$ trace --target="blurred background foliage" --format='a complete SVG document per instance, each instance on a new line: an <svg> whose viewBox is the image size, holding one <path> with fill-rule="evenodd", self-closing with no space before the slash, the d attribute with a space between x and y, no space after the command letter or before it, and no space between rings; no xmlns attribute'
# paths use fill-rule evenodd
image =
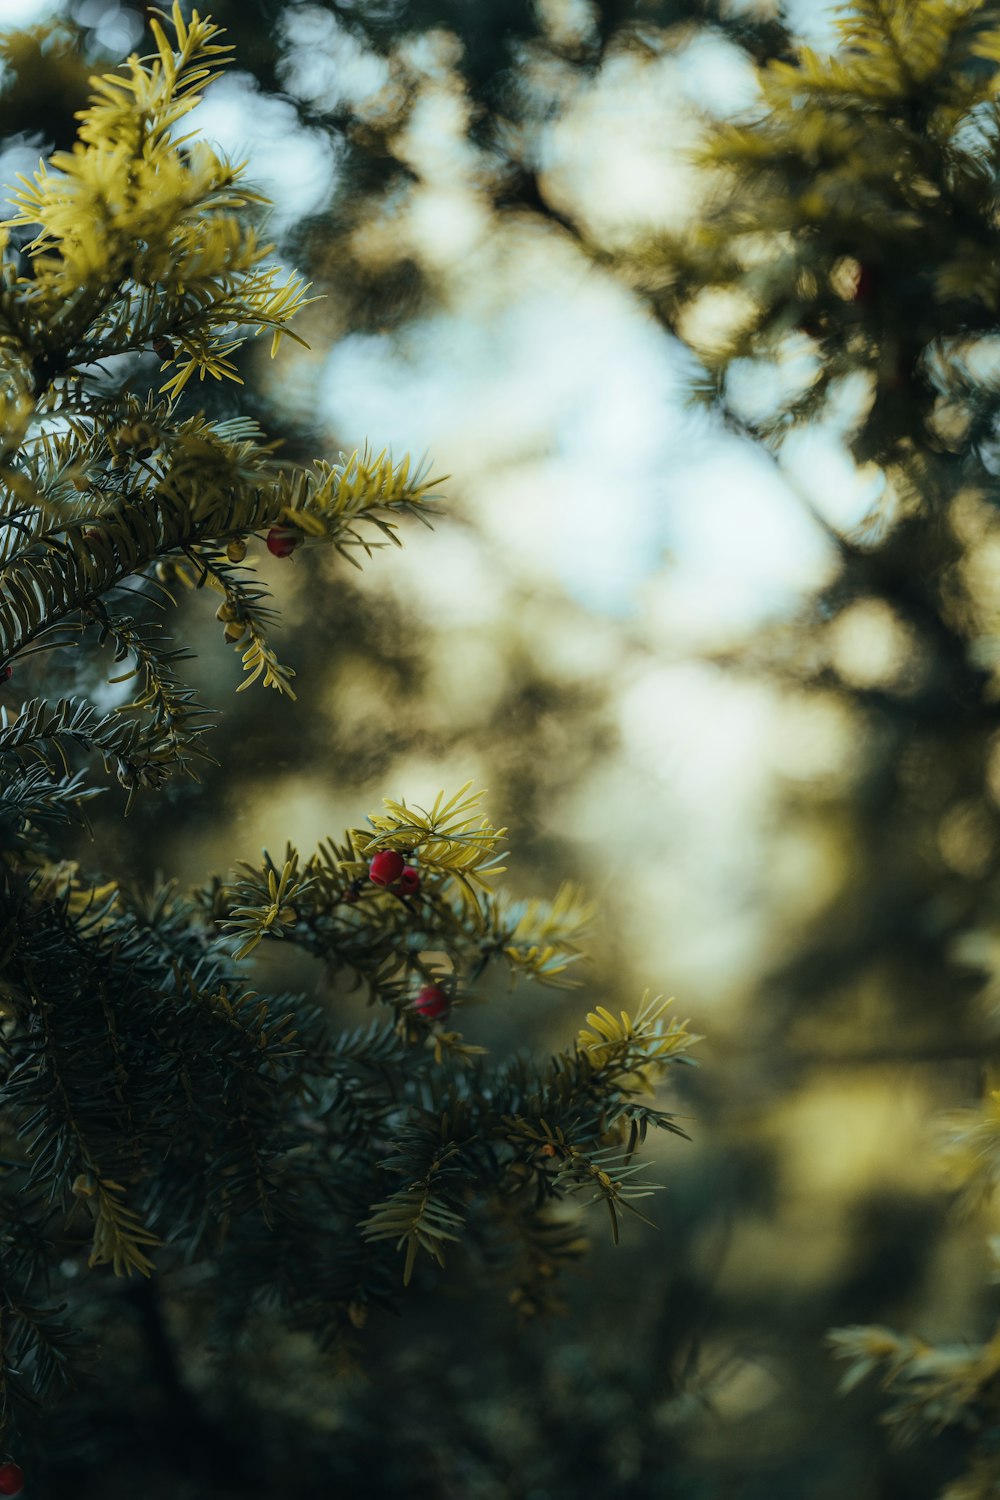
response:
<svg viewBox="0 0 1000 1500"><path fill-rule="evenodd" d="M43 1465L53 1495L378 1494L461 1500L568 1500L583 1495L694 1500L917 1500L935 1495L962 1460L956 1440L888 1447L866 1389L842 1398L824 1334L835 1323L876 1321L955 1341L983 1337L998 1311L983 1234L991 1215L957 1218L935 1154L934 1117L977 1096L997 1037L994 993L1000 747L995 708L998 524L992 508L968 494L930 520L911 507L858 534L874 490L837 431L815 423L777 467L731 416L753 410L755 371L731 374L729 419L690 404L724 315L676 281L658 286L643 246L682 233L709 204L713 179L689 157L709 122L738 116L755 97L751 60L789 56L793 38L830 39L827 9L689 0L217 0L238 63L190 123L237 153L276 202L270 228L282 255L325 294L298 322L311 349L245 350L247 389L203 395L256 413L298 459L390 434L398 450L428 446L448 497L435 530L348 579L311 552L269 564L299 679L297 704L230 696L202 790L178 785L96 825L95 865L185 879L342 828L385 794L420 799L473 776L510 832L512 885L526 895L577 878L601 904L583 993L539 1001L498 993L468 1034L498 1050L562 1042L587 1004L666 989L708 1037L682 1103L694 1141L665 1143L671 1188L615 1252L598 1240L561 1324L517 1327L505 1308L453 1303L444 1290L407 1308L408 1327L369 1326L360 1371L338 1369L264 1316L221 1387L204 1360L196 1295L171 1310L179 1361L146 1337L141 1295L119 1292L105 1335L121 1356L61 1411ZM70 139L89 71L144 45L142 8L104 0L6 4L0 115L2 181ZM215 700L239 671L193 598L205 635L197 672ZM262 959L288 986L314 982L280 952ZM297 1385L277 1376L298 1353Z"/></svg>

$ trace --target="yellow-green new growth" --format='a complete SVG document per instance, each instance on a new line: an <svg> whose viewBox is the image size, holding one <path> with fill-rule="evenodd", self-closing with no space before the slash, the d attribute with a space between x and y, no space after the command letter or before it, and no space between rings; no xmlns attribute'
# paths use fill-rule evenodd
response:
<svg viewBox="0 0 1000 1500"><path fill-rule="evenodd" d="M506 940L504 951L513 973L558 988L572 987L578 982L568 970L585 956L578 943L596 916L596 903L586 899L580 887L572 882L563 882L551 902L536 898L514 903L505 900L501 891L493 903L493 927L503 932Z"/></svg>
<svg viewBox="0 0 1000 1500"><path fill-rule="evenodd" d="M660 997L651 998L647 990L633 1019L624 1009L617 1018L605 1007L599 1006L587 1016L587 1026L580 1030L576 1046L600 1069L613 1068L642 1088L649 1089L669 1061L686 1051L700 1039L688 1031L686 1021L666 1020L666 1013L673 1000Z"/></svg>
<svg viewBox="0 0 1000 1500"><path fill-rule="evenodd" d="M244 934L249 933L233 956L238 960L246 957L263 938L295 923L298 915L292 903L308 886L310 881L299 878L297 853L290 850L280 872L270 867L264 872L267 883L268 904L259 906L239 905L231 908L227 928ZM240 867L255 879L258 871L244 862Z"/></svg>
<svg viewBox="0 0 1000 1500"><path fill-rule="evenodd" d="M206 89L222 75L217 65L229 62L230 45L219 42L220 28L194 11L187 25L177 2L170 13L178 49L173 51L158 20L150 20L158 51L147 57L130 56L121 71L92 79L96 97L80 116L79 137L71 151L56 152L30 179L22 176L11 200L19 210L7 224L39 226L26 251L32 260L31 307L39 323L56 324L60 349L69 359L123 352L152 338L169 333L170 353L166 362L177 366L161 390L175 399L193 374L240 380L229 355L241 340L232 330L272 331L272 354L291 317L308 302L306 283L263 264L273 247L262 243L239 211L269 200L240 181L245 164L231 164L205 142L173 133L178 121L200 102ZM124 284L132 287L125 321L114 305Z"/></svg>
<svg viewBox="0 0 1000 1500"><path fill-rule="evenodd" d="M88 1266L111 1264L116 1276L129 1276L136 1272L148 1278L156 1268L144 1251L162 1244L161 1239L146 1227L137 1213L127 1207L124 1201L125 1188L115 1181L91 1174L84 1174L76 1179L72 1191L86 1203L94 1221L92 1249L88 1259Z"/></svg>
<svg viewBox="0 0 1000 1500"><path fill-rule="evenodd" d="M279 521L310 537L329 541L352 565L361 566L351 549L360 549L368 555L383 542L370 542L359 532L355 523L362 521L375 529L386 542L401 546L394 521L379 511L413 515L422 520L432 511L428 504L441 478L429 478L426 460L412 470L408 454L396 464L386 449L374 457L367 448L341 457L335 465L321 460L311 468L282 478L278 485Z"/></svg>
<svg viewBox="0 0 1000 1500"><path fill-rule="evenodd" d="M496 829L481 811L484 790L467 795L473 783L469 780L447 801L443 791L439 792L430 811L384 798L385 813L368 815L375 835L362 830L351 830L352 843L362 857L368 859L380 849L393 849L418 854L421 867L453 877L471 896L473 884L489 890L487 880L503 872L498 844L508 830Z"/></svg>
<svg viewBox="0 0 1000 1500"><path fill-rule="evenodd" d="M11 225L33 225L35 236L25 248L33 274L21 277L8 259L0 288L0 584L0 665L55 644L95 622L142 685L135 702L120 711L154 716L157 728L122 770L130 789L162 779L171 763L186 761L208 721L190 693L170 675L171 655L157 629L121 613L121 587L140 576L169 596L172 583L206 585L224 594L225 639L240 653L246 687L257 681L292 698L294 671L278 659L269 636L277 617L245 558L249 538L279 525L331 546L352 562L388 542L398 545L397 516L426 516L434 483L423 466L364 450L304 469L275 458L275 447L248 418L216 419L178 412L178 399L193 374L240 380L230 355L245 338L272 331L272 354L289 321L307 302L305 283L270 263L245 210L268 200L242 182L243 169L177 128L230 58L218 27L195 12L187 23L176 3L170 16L176 47L158 20L151 23L157 51L93 81L94 98L80 114L79 140L19 184ZM153 351L171 371L159 395L140 400L124 382L114 397L91 391L87 369L99 360Z"/></svg>

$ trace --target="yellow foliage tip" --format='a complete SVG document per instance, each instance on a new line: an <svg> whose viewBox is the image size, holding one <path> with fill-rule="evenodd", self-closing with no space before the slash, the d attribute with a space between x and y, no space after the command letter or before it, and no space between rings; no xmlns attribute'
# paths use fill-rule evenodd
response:
<svg viewBox="0 0 1000 1500"><path fill-rule="evenodd" d="M385 813L368 815L376 834L369 842L369 848L402 842L413 844L437 843L472 846L480 858L484 852L491 852L499 838L506 834L506 829L496 829L482 813L480 805L486 790L467 795L473 783L470 779L449 799L443 791L439 792L431 809L384 798Z"/></svg>
<svg viewBox="0 0 1000 1500"><path fill-rule="evenodd" d="M664 1026L665 1013L672 1000L659 997L651 1000L646 994L634 1019L623 1009L618 1019L603 1005L587 1015L587 1026L581 1029L577 1039L577 1046L600 1064L634 1046L635 1051L644 1054L647 1062L664 1061L672 1054L684 1050L699 1039L688 1032L686 1021L674 1021Z"/></svg>

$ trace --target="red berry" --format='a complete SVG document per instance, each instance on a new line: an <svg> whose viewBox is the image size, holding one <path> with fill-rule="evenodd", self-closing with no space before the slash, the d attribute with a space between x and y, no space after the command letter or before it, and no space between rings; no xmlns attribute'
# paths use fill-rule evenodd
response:
<svg viewBox="0 0 1000 1500"><path fill-rule="evenodd" d="M4 682L10 680L13 675L13 668L9 665L5 665L0 670L0 682Z"/></svg>
<svg viewBox="0 0 1000 1500"><path fill-rule="evenodd" d="M421 883L419 872L412 866L404 866L397 880L397 888L401 894L412 895L419 891Z"/></svg>
<svg viewBox="0 0 1000 1500"><path fill-rule="evenodd" d="M270 528L266 538L266 545L271 554L279 557L287 557L296 550L301 543L302 537L288 528L279 526Z"/></svg>
<svg viewBox="0 0 1000 1500"><path fill-rule="evenodd" d="M369 864L369 877L372 882L381 886L388 886L398 880L405 867L404 859L397 850L385 849L376 853Z"/></svg>
<svg viewBox="0 0 1000 1500"><path fill-rule="evenodd" d="M436 1020L446 1014L449 1008L449 999L444 989L438 985L427 985L420 990L414 1002L414 1008L425 1020Z"/></svg>
<svg viewBox="0 0 1000 1500"><path fill-rule="evenodd" d="M24 1484L24 1473L20 1466L10 1461L0 1465L0 1495L13 1496L20 1494Z"/></svg>

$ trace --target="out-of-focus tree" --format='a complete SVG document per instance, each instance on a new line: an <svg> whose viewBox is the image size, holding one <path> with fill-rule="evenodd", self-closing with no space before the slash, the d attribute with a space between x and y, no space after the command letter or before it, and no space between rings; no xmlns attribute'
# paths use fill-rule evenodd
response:
<svg viewBox="0 0 1000 1500"><path fill-rule="evenodd" d="M828 56L804 49L759 70L760 99L747 119L715 129L704 159L718 174L718 197L693 234L636 247L630 268L664 321L691 340L705 367L705 400L729 427L770 449L836 547L834 576L791 628L779 627L733 665L758 671L839 720L851 752L824 796L807 786L792 811L820 850L827 892L767 984L759 1012L763 1045L784 1037L774 1088L850 1069L886 1069L901 1089L915 1066L931 1075L920 1087L924 1103L976 1091L999 1046L993 977L999 865L996 691L997 432L1000 415L996 328L997 87L1000 38L995 7L972 0L859 0L840 23L840 45ZM995 1339L959 1352L873 1327L838 1332L837 1351L853 1357L852 1382L880 1365L897 1400L893 1417L908 1436L946 1428L972 1436L970 1465L943 1490L951 1498L996 1494ZM868 1226L836 1308L853 1319L934 1313L933 1256L942 1225L915 1211L912 1174L900 1167L897 1192L855 1204ZM848 531L826 520L795 452L821 430L836 435L878 492L867 517ZM979 1179L993 1177L992 1102L976 1123L967 1116L954 1128ZM955 1308L964 1332L977 1313L969 1301ZM906 1223L918 1238L900 1255Z"/></svg>

